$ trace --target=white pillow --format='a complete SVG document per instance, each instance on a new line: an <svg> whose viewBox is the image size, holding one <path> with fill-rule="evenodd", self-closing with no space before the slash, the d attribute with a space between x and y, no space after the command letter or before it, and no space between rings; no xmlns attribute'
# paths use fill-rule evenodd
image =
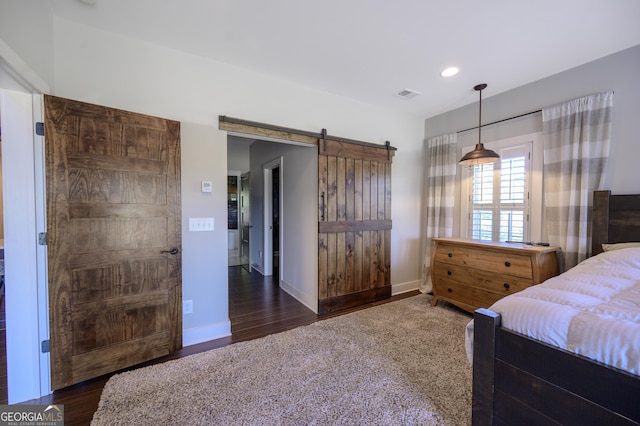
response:
<svg viewBox="0 0 640 426"><path fill-rule="evenodd" d="M602 244L602 248L604 252L612 251L626 248L635 247L640 247L640 242L627 242L623 243L604 243Z"/></svg>

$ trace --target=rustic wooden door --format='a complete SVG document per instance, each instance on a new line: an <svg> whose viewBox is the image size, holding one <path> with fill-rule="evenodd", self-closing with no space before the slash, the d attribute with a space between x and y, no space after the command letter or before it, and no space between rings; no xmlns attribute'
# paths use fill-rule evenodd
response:
<svg viewBox="0 0 640 426"><path fill-rule="evenodd" d="M177 122L45 95L45 128L51 375L51 388L57 389L176 351L182 345L181 279L180 126Z"/></svg>
<svg viewBox="0 0 640 426"><path fill-rule="evenodd" d="M319 199L319 232L318 247L319 269L318 281L319 289L319 313L323 314L390 297L391 293L390 273L391 199L391 167L394 151L387 147L348 143L329 139L318 143Z"/></svg>

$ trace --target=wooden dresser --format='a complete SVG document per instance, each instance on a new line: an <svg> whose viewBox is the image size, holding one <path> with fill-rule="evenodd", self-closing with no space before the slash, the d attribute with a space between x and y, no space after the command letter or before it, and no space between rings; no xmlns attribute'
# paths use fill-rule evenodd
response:
<svg viewBox="0 0 640 426"><path fill-rule="evenodd" d="M440 299L445 300L465 310L472 312L479 308L487 308L495 302L505 296L542 282L559 273L557 253L561 248L550 246L535 246L518 243L505 243L456 238L432 238L435 243L431 264L431 270L434 296L431 306L435 306Z"/></svg>

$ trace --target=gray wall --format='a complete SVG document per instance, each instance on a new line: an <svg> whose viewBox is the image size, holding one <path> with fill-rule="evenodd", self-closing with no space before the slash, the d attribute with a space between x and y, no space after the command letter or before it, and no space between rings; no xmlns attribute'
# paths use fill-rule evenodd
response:
<svg viewBox="0 0 640 426"><path fill-rule="evenodd" d="M250 157L249 145L255 141L253 139L249 139L230 135L227 138L227 171L248 172L250 168L249 156Z"/></svg>
<svg viewBox="0 0 640 426"><path fill-rule="evenodd" d="M640 116L640 45L639 45L524 86L499 94L491 95L491 81L486 81L488 87L483 93L482 122L487 123L540 109L544 107L599 92L611 90L615 90L614 105L613 138L605 182L605 189L610 189L616 193L640 193L640 181L637 177L637 160L640 156L640 147L637 124ZM478 102L425 120L425 139L445 133L454 132L478 125ZM483 128L482 133L483 142L542 131L541 114L534 114L529 116L496 125ZM458 147L471 145L477 142L477 130L459 134Z"/></svg>
<svg viewBox="0 0 640 426"><path fill-rule="evenodd" d="M183 300L193 300L193 313L183 316L184 340L186 345L209 339L210 334L228 332L230 325L228 319L211 324L211 312L223 312L228 318L227 231L227 183L226 169L217 165L212 159L226 156L226 143L216 139L216 134L206 125L181 122L181 158L182 246L182 280ZM215 230L204 232L189 232L189 218L203 218L213 216ZM211 193L202 193L201 188L201 181L213 181L213 189Z"/></svg>
<svg viewBox="0 0 640 426"><path fill-rule="evenodd" d="M281 195L284 205L281 214L281 227L283 236L280 245L280 255L283 265L280 275L280 286L311 309L317 311L317 152L317 148L279 143L259 141L251 145L251 225L251 265L261 272L264 266L264 257L258 256L258 250L263 251L263 208L264 186L263 165L282 156L281 178L283 182L283 191Z"/></svg>

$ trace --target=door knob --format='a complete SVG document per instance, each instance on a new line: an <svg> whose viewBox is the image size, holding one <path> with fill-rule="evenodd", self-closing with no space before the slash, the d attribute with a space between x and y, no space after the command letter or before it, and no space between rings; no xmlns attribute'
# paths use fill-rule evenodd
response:
<svg viewBox="0 0 640 426"><path fill-rule="evenodd" d="M165 250L160 252L163 254L168 253L168 254L175 255L179 253L179 249L175 247L174 247L169 250Z"/></svg>

